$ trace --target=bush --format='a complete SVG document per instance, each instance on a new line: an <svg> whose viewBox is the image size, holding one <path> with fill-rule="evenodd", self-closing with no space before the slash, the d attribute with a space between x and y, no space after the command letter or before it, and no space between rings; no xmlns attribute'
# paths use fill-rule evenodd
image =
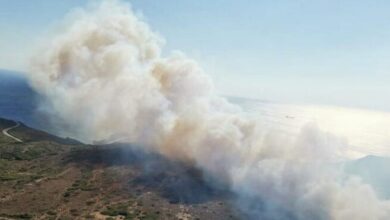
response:
<svg viewBox="0 0 390 220"><path fill-rule="evenodd" d="M86 200L86 204L89 206L95 203L95 200L91 199L87 201Z"/></svg>
<svg viewBox="0 0 390 220"><path fill-rule="evenodd" d="M127 217L129 214L127 210L127 206L123 204L118 204L116 205L107 207L107 209L102 212L101 213L105 215L112 216L116 216L121 215Z"/></svg>
<svg viewBox="0 0 390 220"><path fill-rule="evenodd" d="M54 211L51 210L46 213L49 215L56 215L58 214Z"/></svg>

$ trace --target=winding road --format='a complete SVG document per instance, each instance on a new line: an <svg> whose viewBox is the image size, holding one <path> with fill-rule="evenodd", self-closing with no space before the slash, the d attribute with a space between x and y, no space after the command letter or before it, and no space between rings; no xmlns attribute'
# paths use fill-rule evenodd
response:
<svg viewBox="0 0 390 220"><path fill-rule="evenodd" d="M20 139L15 137L8 133L9 130L10 132L10 130L20 126L20 123L18 122L16 122L16 125L3 129L2 132L4 135L13 139L18 142L24 142Z"/></svg>

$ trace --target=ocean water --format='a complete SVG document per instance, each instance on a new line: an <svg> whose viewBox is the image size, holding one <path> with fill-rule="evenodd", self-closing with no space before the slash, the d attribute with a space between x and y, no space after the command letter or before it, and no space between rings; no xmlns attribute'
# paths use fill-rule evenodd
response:
<svg viewBox="0 0 390 220"><path fill-rule="evenodd" d="M279 132L288 133L292 135L298 135L304 127L308 125L316 127L322 132L345 140L348 146L346 150L346 157L350 159L357 159L370 155L390 157L390 112L378 111L366 109L359 109L334 106L306 105L296 105L241 99L240 101L232 100L240 105L246 111L254 117L259 119L262 123Z"/></svg>

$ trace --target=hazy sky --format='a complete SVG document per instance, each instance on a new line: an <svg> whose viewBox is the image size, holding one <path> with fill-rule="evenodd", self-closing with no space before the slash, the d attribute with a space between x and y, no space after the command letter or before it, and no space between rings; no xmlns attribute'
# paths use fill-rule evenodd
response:
<svg viewBox="0 0 390 220"><path fill-rule="evenodd" d="M132 0L133 8L144 16L146 21L167 40L167 51L175 49L181 50L198 60L204 68L214 79L220 93L230 95L293 103L326 104L359 107L390 111L390 1L362 0L232 0L195 0L191 1L177 0ZM56 24L70 9L84 5L89 1L77 0L56 1L50 0L0 0L0 68L23 70L25 61L33 46L43 33Z"/></svg>

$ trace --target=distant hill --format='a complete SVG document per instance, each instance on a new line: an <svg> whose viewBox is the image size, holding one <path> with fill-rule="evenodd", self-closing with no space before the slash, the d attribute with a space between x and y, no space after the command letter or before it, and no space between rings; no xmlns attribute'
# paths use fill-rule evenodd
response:
<svg viewBox="0 0 390 220"><path fill-rule="evenodd" d="M356 175L362 178L363 182L370 184L377 192L379 196L383 198L390 199L390 158L386 157L372 156L371 155L360 159L348 162L345 166L346 172Z"/></svg>
<svg viewBox="0 0 390 220"><path fill-rule="evenodd" d="M41 127L39 120L36 120L35 117L37 102L38 95L34 91L29 85L26 80L21 73L4 70L0 70L0 117L20 121L31 126L36 127Z"/></svg>

